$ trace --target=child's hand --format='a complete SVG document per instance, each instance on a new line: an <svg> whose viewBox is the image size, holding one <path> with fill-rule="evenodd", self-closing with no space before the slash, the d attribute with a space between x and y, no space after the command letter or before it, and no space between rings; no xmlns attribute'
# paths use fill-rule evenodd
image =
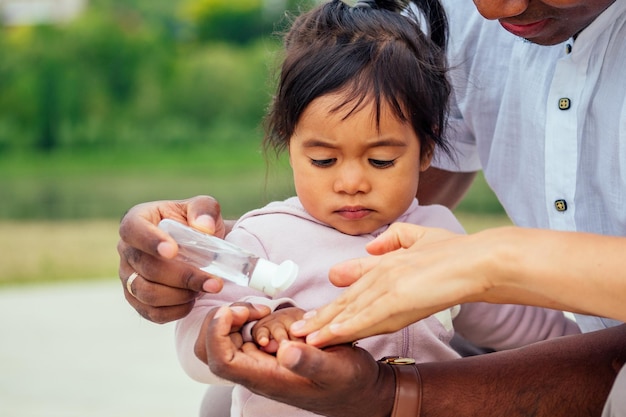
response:
<svg viewBox="0 0 626 417"><path fill-rule="evenodd" d="M290 335L288 330L292 323L301 319L305 311L299 308L293 307L287 307L278 310L267 316L259 320L252 328L252 335L255 341L265 352L272 353L276 353L281 342L285 340L299 340L303 341L305 339L296 337Z"/></svg>

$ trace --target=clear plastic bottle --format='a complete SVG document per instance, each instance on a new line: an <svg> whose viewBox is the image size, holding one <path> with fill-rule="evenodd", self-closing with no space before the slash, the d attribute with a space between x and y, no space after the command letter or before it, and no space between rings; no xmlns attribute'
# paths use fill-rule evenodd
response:
<svg viewBox="0 0 626 417"><path fill-rule="evenodd" d="M224 240L198 231L180 223L169 219L165 219L160 222L158 227L169 234L177 243L180 248L176 259L190 264L209 273L242 286L247 286L262 291L271 296L286 289L295 281L298 271L298 267L293 261L287 260L278 265L255 255L235 245Z"/></svg>

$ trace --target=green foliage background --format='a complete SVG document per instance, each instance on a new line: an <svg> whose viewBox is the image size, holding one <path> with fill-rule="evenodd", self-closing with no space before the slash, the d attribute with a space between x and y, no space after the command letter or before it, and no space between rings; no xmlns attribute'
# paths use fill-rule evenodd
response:
<svg viewBox="0 0 626 417"><path fill-rule="evenodd" d="M142 2L120 3L100 0L93 3L83 15L68 24L5 28L0 39L0 131L0 150L50 150L62 148L149 144L168 145L174 143L204 141L210 132L221 125L236 125L243 129L255 127L261 118L271 90L268 77L269 63L278 43L267 36L271 31L268 26L266 33L249 39L245 45L220 37L200 37L204 18L200 16L195 23L175 18L176 11L157 7L159 2L155 2L152 9ZM143 13L141 5L151 11Z"/></svg>
<svg viewBox="0 0 626 417"><path fill-rule="evenodd" d="M273 35L289 22L285 15L309 7L315 0L183 0L92 0L78 18L68 23L15 27L0 27L0 201L0 219L54 219L119 218L127 208L139 202L158 199L183 198L202 193L214 195L222 203L225 215L234 216L276 198L292 194L289 169L282 159L266 166L259 146L262 136L260 124L272 91L280 39ZM493 212L502 211L483 181L479 181L460 209Z"/></svg>

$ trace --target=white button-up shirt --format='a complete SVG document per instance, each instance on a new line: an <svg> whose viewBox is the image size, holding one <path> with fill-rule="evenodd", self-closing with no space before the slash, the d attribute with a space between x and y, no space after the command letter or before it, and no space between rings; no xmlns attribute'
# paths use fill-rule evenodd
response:
<svg viewBox="0 0 626 417"><path fill-rule="evenodd" d="M450 49L451 79L455 90L448 134L456 153L455 161L439 154L432 165L452 171L484 171L485 178L495 192L508 215L516 225L567 231L579 231L626 237L626 1L616 1L574 39L552 46L535 45L506 32L497 21L487 21L478 14L472 2L450 0L449 15L451 32ZM578 317L577 321L584 332L618 323L595 317Z"/></svg>
<svg viewBox="0 0 626 417"><path fill-rule="evenodd" d="M448 135L457 151L455 162L440 156L433 165L452 171L474 171L483 169L485 177L514 223L520 226L591 232L609 235L626 236L626 1L616 1L574 40L553 46L536 45L507 33L496 21L487 21L479 15L471 1L452 1L449 8L451 35L450 50L451 76L455 90L455 101Z"/></svg>

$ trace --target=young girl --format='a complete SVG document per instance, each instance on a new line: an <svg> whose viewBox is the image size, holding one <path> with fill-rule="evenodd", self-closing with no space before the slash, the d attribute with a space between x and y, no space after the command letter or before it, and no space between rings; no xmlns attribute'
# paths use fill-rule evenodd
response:
<svg viewBox="0 0 626 417"><path fill-rule="evenodd" d="M429 166L435 147L446 150L443 130L450 87L447 81L444 54L446 22L438 3L430 0L418 5L421 17L427 20L430 37L423 35L413 8L406 10L398 1L366 1L351 7L339 0L332 0L297 18L285 38L285 54L278 89L268 116L265 146L278 152L288 149L297 196L242 215L226 239L276 263L291 259L299 265L300 273L295 283L273 300L254 290L225 282L222 293L204 295L198 299L192 312L177 324L177 346L181 363L190 376L205 383L220 383L194 354L194 346L206 314L217 305L239 301L268 304L275 309L275 313L250 326L248 337L269 352L274 352L279 341L288 337L288 326L305 312L333 300L343 290L328 283L328 269L338 262L366 255L365 246L395 221L444 228L462 234L462 227L449 210L441 206L420 206L415 198L420 173ZM455 330L478 345L499 349L506 349L557 336L578 332L578 328L559 312L531 307L475 303L462 305L439 313L392 334L372 337L357 342L377 359L386 356L412 357L419 362L444 360L459 357L449 344ZM312 414L256 395L239 385L233 391L232 416L291 416ZM421 291L417 288L405 288L400 291Z"/></svg>

